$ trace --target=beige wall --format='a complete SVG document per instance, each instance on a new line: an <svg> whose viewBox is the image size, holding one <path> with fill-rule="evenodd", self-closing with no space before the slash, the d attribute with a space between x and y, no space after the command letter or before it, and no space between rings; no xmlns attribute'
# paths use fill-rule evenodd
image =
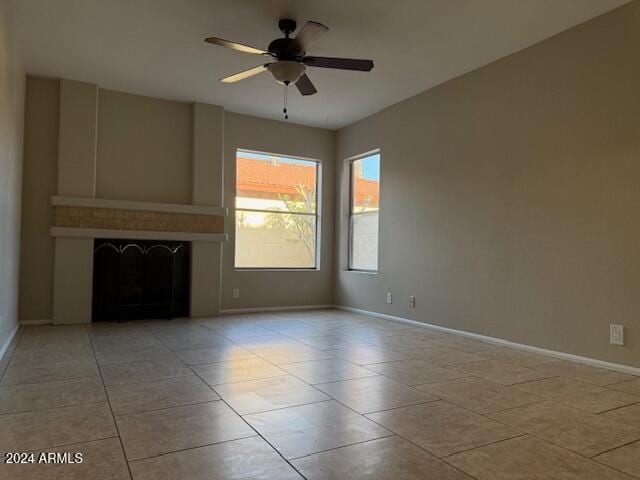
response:
<svg viewBox="0 0 640 480"><path fill-rule="evenodd" d="M640 68L640 2L635 2L502 60L441 85L339 131L337 150L339 160L380 146L382 155L381 230L380 273L374 276L346 271L346 232L343 202L339 224L340 255L335 286L337 303L599 359L640 366ZM627 346L609 346L609 323L625 324ZM394 305L385 304L385 291L394 293ZM416 309L408 308L408 295L416 295ZM344 187L344 176L339 174L338 182Z"/></svg>
<svg viewBox="0 0 640 480"><path fill-rule="evenodd" d="M15 36L12 2L4 2L0 3L0 355L16 328L18 319L18 285L20 241L20 214L21 192L23 115L24 93L24 75Z"/></svg>
<svg viewBox="0 0 640 480"><path fill-rule="evenodd" d="M98 100L98 145L96 185L96 194L98 198L183 204L191 203L192 127L192 105L100 89Z"/></svg>
<svg viewBox="0 0 640 480"><path fill-rule="evenodd" d="M222 309L228 309L304 305L332 304L334 212L334 179L335 135L332 131L246 116L227 112L225 116L225 204L230 210L225 230L229 235L229 241L223 247L223 268ZM235 194L235 156L237 149L243 149L315 159L321 161L322 179L320 269L312 271L235 271L234 264L235 216L233 211ZM233 299L232 291L235 287L240 289L240 299Z"/></svg>

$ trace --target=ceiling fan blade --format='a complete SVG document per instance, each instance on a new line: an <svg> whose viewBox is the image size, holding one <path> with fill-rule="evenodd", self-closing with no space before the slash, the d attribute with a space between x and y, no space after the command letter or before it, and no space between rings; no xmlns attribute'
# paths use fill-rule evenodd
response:
<svg viewBox="0 0 640 480"><path fill-rule="evenodd" d="M269 53L263 50L257 48L234 42L229 41L215 37L208 37L204 39L205 42L239 51L246 53L256 54L263 55L268 55Z"/></svg>
<svg viewBox="0 0 640 480"><path fill-rule="evenodd" d="M333 57L318 57L308 56L303 58L303 63L308 66L313 67L332 68L337 69L361 71L370 71L374 65L372 60L360 59L335 58Z"/></svg>
<svg viewBox="0 0 640 480"><path fill-rule="evenodd" d="M302 53L306 52L322 34L326 33L329 29L328 27L318 22L308 21L301 29L296 36L294 40L294 43Z"/></svg>
<svg viewBox="0 0 640 480"><path fill-rule="evenodd" d="M318 92L317 90L307 75L303 74L297 81L295 84L299 91L303 96L312 95Z"/></svg>
<svg viewBox="0 0 640 480"><path fill-rule="evenodd" d="M233 83L253 76L268 70L266 64L264 65L260 65L250 69L231 75L221 79L220 81L224 83Z"/></svg>

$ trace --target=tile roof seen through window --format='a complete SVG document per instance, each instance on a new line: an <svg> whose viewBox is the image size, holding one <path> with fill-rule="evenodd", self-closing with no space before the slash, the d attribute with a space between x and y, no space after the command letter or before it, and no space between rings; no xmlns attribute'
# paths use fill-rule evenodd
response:
<svg viewBox="0 0 640 480"><path fill-rule="evenodd" d="M236 194L240 197L279 198L283 195L296 196L300 185L310 189L314 188L316 180L316 166L311 164L298 164L282 162L275 160L261 160L237 156ZM378 206L379 198L379 182L361 177L356 177L356 205L366 203L370 206Z"/></svg>

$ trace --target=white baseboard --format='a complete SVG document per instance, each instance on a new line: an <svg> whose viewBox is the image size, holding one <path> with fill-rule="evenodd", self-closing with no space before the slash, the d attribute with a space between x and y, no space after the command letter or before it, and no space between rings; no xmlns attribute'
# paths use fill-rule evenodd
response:
<svg viewBox="0 0 640 480"><path fill-rule="evenodd" d="M541 354L565 360L577 362L596 367L608 369L633 375L640 376L640 367L636 367L614 363L596 359L542 348L514 342L502 339L440 326L408 319L400 317L366 310L340 305L334 305L334 308L338 309L412 325L466 337L489 343L513 348L533 353Z"/></svg>
<svg viewBox="0 0 640 480"><path fill-rule="evenodd" d="M326 309L330 308L334 308L334 305L328 304L323 304L319 305L303 305L287 306L265 307L250 308L228 309L223 309L219 312L222 314L233 314L250 313L269 312L305 310Z"/></svg>
<svg viewBox="0 0 640 480"><path fill-rule="evenodd" d="M0 348L0 361L3 359L4 355L8 349L15 336L18 331L20 325L16 324L14 329L13 330L9 335L7 339L4 343Z"/></svg>
<svg viewBox="0 0 640 480"><path fill-rule="evenodd" d="M52 319L35 319L33 320L26 320L20 321L20 325L24 326L39 325L47 325L52 324Z"/></svg>

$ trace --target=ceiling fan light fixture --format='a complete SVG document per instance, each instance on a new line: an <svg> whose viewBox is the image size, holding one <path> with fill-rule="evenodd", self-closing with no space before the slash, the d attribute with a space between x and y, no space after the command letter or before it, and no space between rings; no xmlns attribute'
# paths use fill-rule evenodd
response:
<svg viewBox="0 0 640 480"><path fill-rule="evenodd" d="M286 85L294 83L305 73L305 67L302 63L295 61L278 61L267 65L267 68L277 82Z"/></svg>

